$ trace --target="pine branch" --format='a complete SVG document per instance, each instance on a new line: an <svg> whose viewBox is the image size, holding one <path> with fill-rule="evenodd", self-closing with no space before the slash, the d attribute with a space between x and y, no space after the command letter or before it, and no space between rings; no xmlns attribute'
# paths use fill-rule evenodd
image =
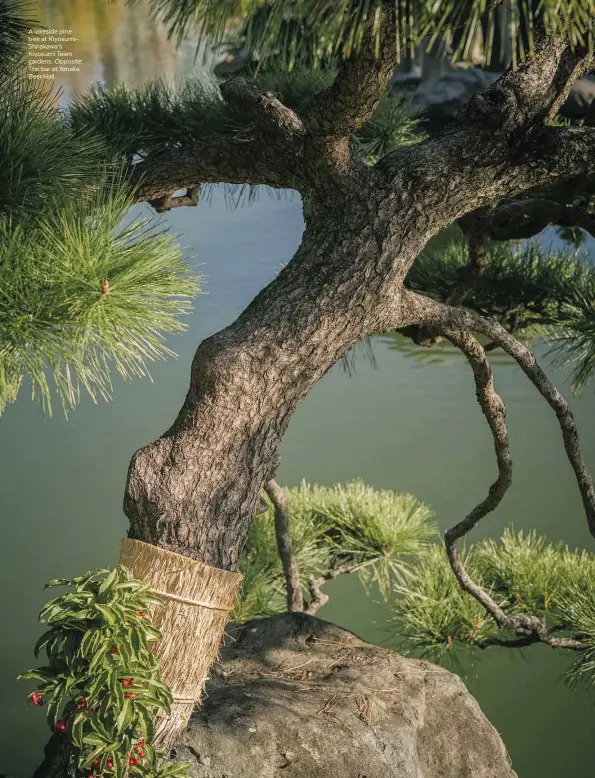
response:
<svg viewBox="0 0 595 778"><path fill-rule="evenodd" d="M494 619L501 629L517 631L522 630L553 647L584 648L584 643L575 639L554 637L548 629L544 620L533 615L519 614L509 617L483 587L474 582L465 568L456 543L475 527L484 517L497 508L512 481L512 461L510 456L508 434L505 418L505 406L499 395L495 392L492 372L484 350L473 336L467 332L443 330L448 339L464 353L473 370L478 401L492 433L498 468L498 477L489 490L489 495L460 522L445 533L445 543L447 554L453 571L461 587L478 601Z"/></svg>
<svg viewBox="0 0 595 778"><path fill-rule="evenodd" d="M133 178L139 185L138 198L154 201L159 210L195 202L191 199L170 198L178 188L193 191L195 183L226 182L231 185L256 186L262 183L279 188L297 186L298 175L291 174L292 165L296 173L304 173L300 165L302 127L298 116L316 93L332 84L332 73L319 74L295 72L291 74L260 73L256 83L243 79L232 79L221 86L231 103L225 103L214 89L196 80L176 90L158 82L133 91L121 85L111 89L96 88L76 102L67 116L67 126L76 134L99 138L116 157L129 160L133 170ZM416 130L417 122L409 116L403 100L386 92L372 117L352 139L352 152L369 165L397 146L414 144L422 137Z"/></svg>
<svg viewBox="0 0 595 778"><path fill-rule="evenodd" d="M304 610L304 606L301 588L298 563L294 553L291 539L288 510L288 501L284 491L273 478L265 484L265 490L274 507L275 534L277 543L277 547L283 568L287 597L287 612L300 612Z"/></svg>
<svg viewBox="0 0 595 778"><path fill-rule="evenodd" d="M225 138L215 134L187 146L148 155L144 160L133 165L128 173L135 188L136 196L139 201L148 201L171 197L174 192L181 189L191 190L198 185L224 182L233 184L264 185L282 188L296 188L296 179L293 173L293 166L285 155L279 154L279 149L261 138L244 141Z"/></svg>
<svg viewBox="0 0 595 778"><path fill-rule="evenodd" d="M595 491L591 477L580 450L578 432L574 418L566 400L547 378L537 363L534 355L498 323L484 318L467 309L450 307L411 292L405 292L406 304L414 317L416 316L419 324L436 327L442 330L461 330L469 332L478 332L487 336L513 358L555 412L562 434L566 454L575 474L582 500L590 532L595 538Z"/></svg>
<svg viewBox="0 0 595 778"><path fill-rule="evenodd" d="M294 138L298 138L304 135L305 129L302 122L295 113L270 92L262 92L254 81L241 77L237 77L222 83L220 87L221 93L228 104L233 108L244 118L254 123L265 135L291 142Z"/></svg>
<svg viewBox="0 0 595 778"><path fill-rule="evenodd" d="M323 592L321 587L326 583L342 575L346 575L360 571L366 567L377 563L380 557L376 557L363 562L357 562L347 563L340 565L321 576L315 577L311 577L308 582L308 587L310 595L310 600L305 608L304 612L309 615L316 615L320 608L329 602L329 596Z"/></svg>
<svg viewBox="0 0 595 778"><path fill-rule="evenodd" d="M487 124L494 130L503 131L525 130L538 124L546 124L554 119L569 93L573 82L588 69L592 61L592 54L585 47L572 47L566 37L560 34L548 36L541 27L533 54L524 60L516 69L511 66L495 84L472 98L459 114L459 120Z"/></svg>
<svg viewBox="0 0 595 778"><path fill-rule="evenodd" d="M354 49L342 65L332 85L317 94L305 111L304 120L311 133L324 137L345 138L357 131L372 116L385 92L397 62L397 53L394 14L387 9L377 8L364 29L361 45Z"/></svg>

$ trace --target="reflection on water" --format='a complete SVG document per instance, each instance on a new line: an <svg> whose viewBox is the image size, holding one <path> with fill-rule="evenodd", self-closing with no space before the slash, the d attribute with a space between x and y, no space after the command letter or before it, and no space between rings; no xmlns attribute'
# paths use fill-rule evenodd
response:
<svg viewBox="0 0 595 778"><path fill-rule="evenodd" d="M211 68L214 54L206 47L202 47L197 58L196 45L193 41L184 41L179 45L168 39L165 27L153 20L146 4L140 3L129 5L120 0L115 3L105 0L38 0L37 17L42 26L70 30L79 40L71 46L74 57L83 61L79 72L62 74L58 85L64 89L66 94L86 92L90 84L101 81L110 86L121 81L129 85L160 79L175 82Z"/></svg>

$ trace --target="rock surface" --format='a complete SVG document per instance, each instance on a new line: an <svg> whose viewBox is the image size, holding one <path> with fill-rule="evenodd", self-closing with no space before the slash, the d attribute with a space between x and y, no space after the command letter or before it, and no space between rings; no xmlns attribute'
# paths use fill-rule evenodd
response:
<svg viewBox="0 0 595 778"><path fill-rule="evenodd" d="M176 759L191 761L193 778L515 778L502 741L458 676L425 661L412 660L360 640L356 636L322 620L302 614L285 614L251 622L232 634L236 641L224 649L221 663L213 672L202 709L194 714L176 749Z"/></svg>

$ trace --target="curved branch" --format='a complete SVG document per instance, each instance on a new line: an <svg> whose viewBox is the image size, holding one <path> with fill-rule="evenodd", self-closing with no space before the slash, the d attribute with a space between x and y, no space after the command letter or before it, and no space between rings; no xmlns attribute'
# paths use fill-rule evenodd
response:
<svg viewBox="0 0 595 778"><path fill-rule="evenodd" d="M171 148L150 155L131 168L131 181L136 187L139 200L170 202L172 193L180 189L192 190L202 183L223 183L261 185L284 188L295 188L300 179L301 155L300 140L305 133L304 126L295 113L284 105L272 93L262 93L251 80L239 77L220 84L220 90L224 100L254 126L253 138L226 137L220 133L212 133L176 148Z"/></svg>
<svg viewBox="0 0 595 778"><path fill-rule="evenodd" d="M311 598L304 611L307 615L316 615L319 609L329 601L329 596L322 591L321 587L326 583L344 574L350 574L358 571L367 566L376 562L378 558L374 558L361 562L357 562L345 563L329 571L325 574L317 577L311 577L308 582L308 587Z"/></svg>
<svg viewBox="0 0 595 778"><path fill-rule="evenodd" d="M410 291L404 291L403 304L408 306L410 315L421 325L433 326L443 331L464 330L481 333L487 336L513 358L555 412L560 427L567 456L575 475L581 496L590 532L595 538L595 491L592 480L581 453L577 427L572 413L567 402L561 394L551 383L539 366L533 353L511 335L497 322L485 318L468 309L451 307Z"/></svg>
<svg viewBox="0 0 595 778"><path fill-rule="evenodd" d="M446 536L449 542L454 542L461 538L474 528L481 519L496 509L512 482L512 460L510 455L508 433L506 423L506 411L504 403L495 390L492 371L483 348L469 332L444 330L444 336L463 352L473 371L478 401L492 433L498 468L498 478L491 486L487 497L463 520L447 531Z"/></svg>
<svg viewBox="0 0 595 778"><path fill-rule="evenodd" d="M202 183L221 183L263 185L280 188L296 188L296 182L292 162L290 155L284 156L276 146L261 138L242 140L224 137L220 134L213 134L184 146L149 155L130 169L130 179L139 202L170 198L175 191L183 189L191 190Z"/></svg>
<svg viewBox="0 0 595 778"><path fill-rule="evenodd" d="M520 630L518 636L510 639L502 638L495 636L489 637L484 640L474 643L474 646L480 649L486 649L492 646L511 648L521 648L543 642L535 633L524 634ZM561 648L573 650L582 650L586 647L584 642L574 638L564 637L558 638L550 635L550 639L544 642L552 648Z"/></svg>
<svg viewBox="0 0 595 778"><path fill-rule="evenodd" d="M304 120L311 132L320 136L340 138L346 138L355 132L372 116L386 89L397 65L396 28L393 9L379 7L368 23L360 44L343 63L333 84L315 95L304 114Z"/></svg>
<svg viewBox="0 0 595 778"><path fill-rule="evenodd" d="M498 469L498 477L491 486L487 497L480 503L461 521L445 533L445 546L451 567L461 587L481 604L502 629L526 631L540 641L552 646L578 648L584 645L572 638L557 638L550 633L543 619L536 616L524 614L508 616L489 594L479 585L472 580L465 568L456 543L477 525L480 520L498 507L512 481L512 461L510 455L505 405L495 390L492 371L484 350L477 340L469 332L444 329L445 336L464 353L474 373L478 401L492 433Z"/></svg>
<svg viewBox="0 0 595 778"><path fill-rule="evenodd" d="M304 606L301 588L298 563L293 550L289 526L288 505L286 494L273 477L265 485L265 490L274 507L275 532L278 551L281 559L286 584L287 608L289 612L300 612L304 610Z"/></svg>
<svg viewBox="0 0 595 778"><path fill-rule="evenodd" d="M480 122L491 126L493 130L508 132L522 128L526 129L533 125L545 124L553 120L566 99L573 84L590 66L591 58L586 48L577 47L573 49L565 36L559 35L548 36L542 29L535 43L533 55L528 57L515 69L511 66L492 86L471 98L459 115L460 120L472 123Z"/></svg>
<svg viewBox="0 0 595 778"><path fill-rule="evenodd" d="M253 80L242 77L236 77L221 84L220 89L225 101L241 115L254 122L263 133L288 140L296 136L302 136L305 132L304 125L295 112L283 104L276 96L269 92L261 92Z"/></svg>
<svg viewBox="0 0 595 778"><path fill-rule="evenodd" d="M544 199L509 200L500 204L490 215L486 222L486 228L490 239L495 241L520 240L529 238L538 234L549 225L572 226L579 227L595 237L595 218L579 208Z"/></svg>

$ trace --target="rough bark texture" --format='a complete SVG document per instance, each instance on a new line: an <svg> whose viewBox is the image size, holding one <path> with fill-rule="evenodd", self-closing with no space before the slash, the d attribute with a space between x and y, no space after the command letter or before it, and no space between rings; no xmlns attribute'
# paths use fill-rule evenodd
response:
<svg viewBox="0 0 595 778"><path fill-rule="evenodd" d="M516 778L503 743L459 677L426 661L405 658L387 649L376 647L331 624L303 614L286 614L246 624L234 637L236 641L223 651L222 660L208 685L204 708L193 715L189 727L176 743L176 758L190 761L194 778L367 778Z"/></svg>
<svg viewBox="0 0 595 778"><path fill-rule="evenodd" d="M292 612L299 612L304 610L298 563L293 550L290 530L287 497L283 489L275 480L271 479L265 484L265 489L274 507L274 515L276 542L284 573L287 598L287 611Z"/></svg>
<svg viewBox="0 0 595 778"><path fill-rule="evenodd" d="M346 350L367 336L413 325L453 331L483 332L512 354L558 415L568 456L575 471L591 530L595 535L595 499L592 483L580 455L576 430L568 406L539 370L532 355L500 328L460 308L446 307L403 289L407 272L429 239L456 219L557 178L584 175L595 162L595 129L588 127L553 128L545 125L566 95L572 81L589 66L586 56L558 38L538 42L534 56L469 102L454 125L426 142L394 151L369 170L350 151L349 135L372 114L394 69L394 19L385 13L373 20L359 52L353 53L340 71L334 85L315 98L300 117L269 94L263 94L247 79L235 79L222 86L222 96L247 118L247 137L240 141L214 139L147 158L135 171L141 182L138 196L150 199L167 197L180 187L191 189L202 182L221 181L291 187L302 193L305 223L301 244L292 260L229 327L201 343L193 361L189 392L176 421L160 439L136 452L129 470L124 507L131 524L128 536L233 572L277 451L293 412L315 384ZM375 46L379 23L381 44L377 57Z"/></svg>
<svg viewBox="0 0 595 778"><path fill-rule="evenodd" d="M442 136L392 153L369 171L352 159L345 163L345 146L334 137L327 143L304 127L316 114L316 102L304 122L279 106L271 96L261 99L243 83L223 90L238 105L254 100L249 116L263 136L253 142L268 159L238 143L247 153L237 162L247 168L233 178L269 183L272 175L290 177L304 197L305 232L292 262L265 288L231 326L200 344L193 363L190 390L176 422L162 438L136 453L130 468L125 504L131 536L227 569L234 569L257 504L259 492L292 413L311 388L346 350L366 336L411 324L412 313L404 301L401 285L411 264L429 238L466 213L559 176L584 173L586 161L595 158L595 133L590 127L555 129L542 126L544 104L548 110L582 66L560 41L554 40L540 47L534 59L516 73L508 73L480 102L481 109L470 107L458 125ZM363 120L380 94L394 59L391 51L379 76L361 82L363 94L349 103ZM350 61L337 81L358 88L350 75L357 70ZM184 164L184 185L194 184ZM279 133L274 134L274 115L279 117ZM347 111L343 96L336 111ZM262 163L270 174L260 176Z"/></svg>

